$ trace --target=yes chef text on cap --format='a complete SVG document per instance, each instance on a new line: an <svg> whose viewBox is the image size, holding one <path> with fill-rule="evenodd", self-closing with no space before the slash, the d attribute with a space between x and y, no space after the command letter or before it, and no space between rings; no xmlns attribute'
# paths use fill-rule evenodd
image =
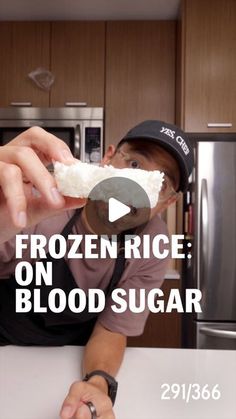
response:
<svg viewBox="0 0 236 419"><path fill-rule="evenodd" d="M146 139L156 143L168 151L176 160L179 165L180 171L180 183L179 190L184 191L186 190L188 183L188 179L193 169L194 159L193 149L187 136L181 129L174 125L162 121L154 120L148 120L139 124L133 128L125 135L121 141L129 141L133 139Z"/></svg>

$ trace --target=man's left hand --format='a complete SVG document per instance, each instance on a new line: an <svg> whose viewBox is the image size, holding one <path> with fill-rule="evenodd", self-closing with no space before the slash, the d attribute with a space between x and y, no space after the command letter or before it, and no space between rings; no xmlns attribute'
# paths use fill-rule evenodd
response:
<svg viewBox="0 0 236 419"><path fill-rule="evenodd" d="M70 388L69 392L62 406L60 414L61 419L91 419L92 415L90 410L86 403L90 402L94 405L97 414L95 418L104 419L116 419L113 412L111 400L107 394L95 385L88 382L78 381L72 384Z"/></svg>

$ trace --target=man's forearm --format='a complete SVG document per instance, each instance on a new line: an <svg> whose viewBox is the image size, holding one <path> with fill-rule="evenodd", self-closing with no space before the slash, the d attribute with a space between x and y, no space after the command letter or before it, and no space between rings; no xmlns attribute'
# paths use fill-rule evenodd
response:
<svg viewBox="0 0 236 419"><path fill-rule="evenodd" d="M125 349L126 345L126 337L118 333L113 333L106 329L98 323L95 327L94 331L89 340L85 348L82 367L84 375L92 371L97 370L102 370L113 376L116 375L122 362ZM90 379L90 382L101 388L101 390L107 391L106 381L101 377L95 376Z"/></svg>

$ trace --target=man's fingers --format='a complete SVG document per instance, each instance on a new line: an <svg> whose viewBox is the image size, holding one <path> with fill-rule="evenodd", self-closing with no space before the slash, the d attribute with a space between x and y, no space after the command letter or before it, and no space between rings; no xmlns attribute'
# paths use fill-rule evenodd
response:
<svg viewBox="0 0 236 419"><path fill-rule="evenodd" d="M9 212L12 220L15 226L21 228L25 228L27 221L26 214L26 210L27 204L23 186L23 182L21 170L16 166L12 164L7 164L0 161L0 186L2 190L3 195L6 201Z"/></svg>
<svg viewBox="0 0 236 419"><path fill-rule="evenodd" d="M83 207L88 200L84 198L76 198L66 197L62 198L64 203L62 207L58 208L52 208L41 194L34 190L31 183L27 184L24 183L22 177L22 173L19 167L17 165L0 162L0 188L2 197L5 201L12 221L15 226L21 229L28 225L34 224L35 222L47 217L56 214L63 209L67 210L79 208Z"/></svg>
<svg viewBox="0 0 236 419"><path fill-rule="evenodd" d="M77 397L78 399L86 404L88 402L92 402L94 405L96 409L98 417L107 412L113 411L112 410L112 403L110 398L104 393L99 390L93 385L89 383L81 382L82 381L73 383L71 387L69 392L69 396Z"/></svg>
<svg viewBox="0 0 236 419"><path fill-rule="evenodd" d="M73 419L91 419L92 415L92 414L88 406L84 403L82 406L78 407ZM110 410L109 411L105 411L98 415L98 412L96 417L97 417L100 419L115 419L114 413ZM95 408L95 405L94 406Z"/></svg>
<svg viewBox="0 0 236 419"><path fill-rule="evenodd" d="M9 147L6 146L2 151L2 159L6 163L14 164L19 167L24 175L36 188L46 199L50 206L57 208L63 207L64 202L63 198L57 189L55 180L51 174L47 170L39 158L35 153L30 147L21 146Z"/></svg>
<svg viewBox="0 0 236 419"><path fill-rule="evenodd" d="M93 385L88 383L82 382L77 381L72 384L70 388L69 393L64 402L61 411L61 419L92 419L91 411L87 403L89 402L93 404L96 410L97 417L104 419L115 419L112 409L112 402L108 396Z"/></svg>
<svg viewBox="0 0 236 419"><path fill-rule="evenodd" d="M91 419L92 415L92 414L88 406L85 403L81 406L79 406L74 414L73 419ZM115 419L115 417L112 411L104 411L104 412L96 416L97 417L100 419Z"/></svg>
<svg viewBox="0 0 236 419"><path fill-rule="evenodd" d="M78 408L83 404L80 400L76 395L72 396L74 395L69 394L64 401L60 413L60 418L63 419L69 419L73 418Z"/></svg>
<svg viewBox="0 0 236 419"><path fill-rule="evenodd" d="M83 382L74 382L71 386L69 390L69 392L63 403L61 410L60 415L62 419L68 419L72 418L72 417L78 408L80 406L83 404L81 398L85 388L85 386Z"/></svg>
<svg viewBox="0 0 236 419"><path fill-rule="evenodd" d="M76 198L64 196L65 204L64 208L67 209L74 209L84 207L86 204L88 199L86 198Z"/></svg>
<svg viewBox="0 0 236 419"><path fill-rule="evenodd" d="M80 403L76 405L68 404L64 405L64 406L61 411L61 419L91 419L92 416L88 406L85 404L81 402Z"/></svg>
<svg viewBox="0 0 236 419"><path fill-rule="evenodd" d="M48 161L56 160L60 161L64 163L73 163L74 158L69 148L64 141L49 133L43 129L39 127L35 126L25 131L16 137L9 145L18 145L30 147L42 153L46 156Z"/></svg>
<svg viewBox="0 0 236 419"><path fill-rule="evenodd" d="M75 415L75 419L91 419L92 415L91 416L91 412L89 408L86 404L82 404L77 410Z"/></svg>
<svg viewBox="0 0 236 419"><path fill-rule="evenodd" d="M37 190L42 199L33 202L30 200L33 209L37 211L37 208L43 212L51 212L64 209L75 208L81 207L85 204L85 200L70 201L66 200L58 191L54 177L49 172L44 165L53 160L58 160L70 164L74 162L74 158L71 153L69 147L61 140L39 127L32 127L22 133L6 145L1 147L0 154L1 167L0 188L14 225L19 228L25 227L26 223L26 215L33 221L33 211L30 211L30 218L29 215L29 198L25 191L26 182Z"/></svg>
<svg viewBox="0 0 236 419"><path fill-rule="evenodd" d="M48 206L47 202L41 197L34 197L29 200L28 205L27 217L28 221L27 225L30 226L36 224L46 218L56 215L62 211L67 210L79 208L84 206L86 202L86 200L78 199L77 197L77 202L74 202L73 205L70 203L65 202L65 204L62 208L58 209L52 208Z"/></svg>

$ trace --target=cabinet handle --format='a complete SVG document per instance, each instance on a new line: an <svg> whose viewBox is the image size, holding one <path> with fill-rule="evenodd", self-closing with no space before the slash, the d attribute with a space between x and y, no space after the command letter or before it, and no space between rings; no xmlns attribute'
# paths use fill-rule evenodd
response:
<svg viewBox="0 0 236 419"><path fill-rule="evenodd" d="M29 107L32 106L32 103L30 102L11 102L10 105L13 106L18 107L16 106L20 107L27 106Z"/></svg>
<svg viewBox="0 0 236 419"><path fill-rule="evenodd" d="M87 106L87 102L65 102L65 106L72 107L85 107Z"/></svg>
<svg viewBox="0 0 236 419"><path fill-rule="evenodd" d="M11 104L11 106L20 107L26 106L28 107L32 106L32 103L30 102L11 102L10 106Z"/></svg>
<svg viewBox="0 0 236 419"><path fill-rule="evenodd" d="M207 126L209 128L230 128L232 127L232 123L208 123Z"/></svg>

